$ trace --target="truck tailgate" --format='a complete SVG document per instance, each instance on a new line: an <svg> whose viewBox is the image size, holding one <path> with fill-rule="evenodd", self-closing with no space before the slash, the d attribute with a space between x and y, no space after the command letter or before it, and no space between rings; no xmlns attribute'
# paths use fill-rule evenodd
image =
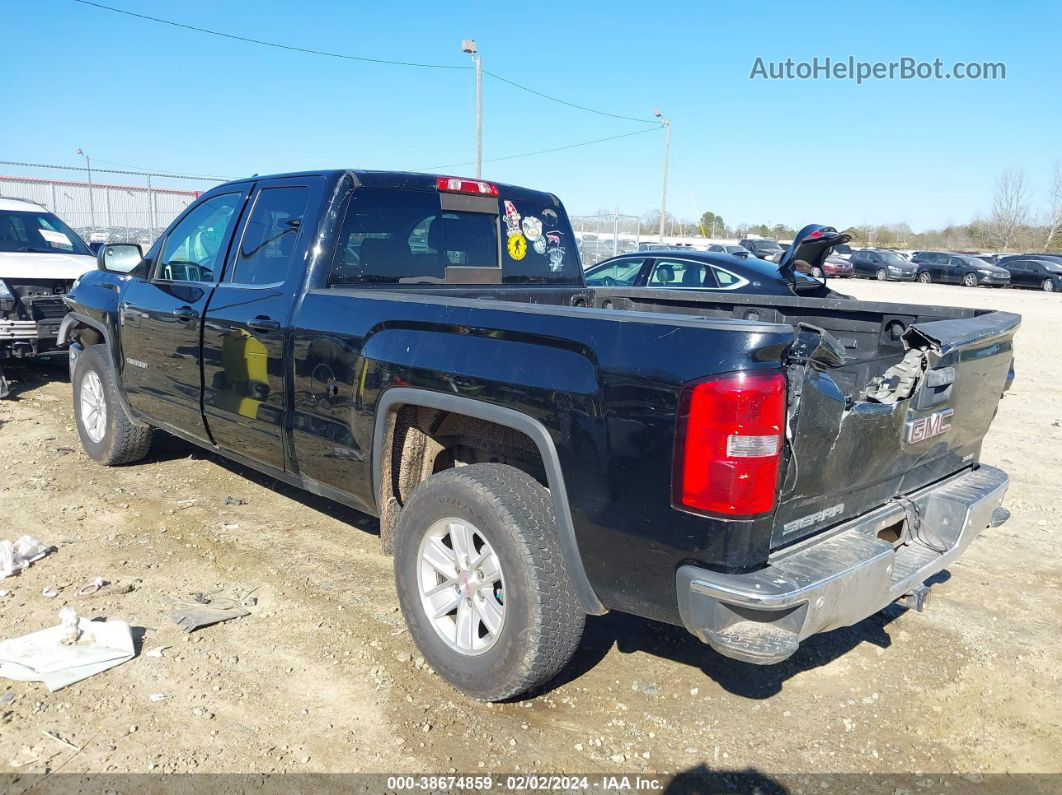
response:
<svg viewBox="0 0 1062 795"><path fill-rule="evenodd" d="M856 365L843 361L843 355L801 357L799 345L789 361L790 393L786 457L772 539L772 548L785 545L893 500L904 503L904 495L978 462L982 441L995 415L1000 398L1013 377L1012 337L1020 324L1020 316L1000 311L977 316L911 324L902 335L906 356L868 381L865 377L866 361ZM863 367L862 380L853 373Z"/></svg>

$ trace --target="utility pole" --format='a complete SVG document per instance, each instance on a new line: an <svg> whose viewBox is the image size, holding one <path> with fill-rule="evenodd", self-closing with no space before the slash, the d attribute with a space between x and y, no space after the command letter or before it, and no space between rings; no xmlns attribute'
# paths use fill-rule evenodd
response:
<svg viewBox="0 0 1062 795"><path fill-rule="evenodd" d="M663 243L665 227L669 159L671 124L670 120L662 118L662 112L658 109L654 109L655 116L660 119L665 131L665 143L663 173L663 183L659 227L659 242Z"/></svg>
<svg viewBox="0 0 1062 795"><path fill-rule="evenodd" d="M92 180L91 167L89 156L83 152L82 148L77 148L76 154L83 156L86 162L89 198L91 226L94 231L96 226L94 208L94 199L93 195L94 191Z"/></svg>
<svg viewBox="0 0 1062 795"><path fill-rule="evenodd" d="M481 59L478 53L475 40L462 40L462 51L471 55L475 65L476 81L476 179L481 178L482 174L482 76Z"/></svg>

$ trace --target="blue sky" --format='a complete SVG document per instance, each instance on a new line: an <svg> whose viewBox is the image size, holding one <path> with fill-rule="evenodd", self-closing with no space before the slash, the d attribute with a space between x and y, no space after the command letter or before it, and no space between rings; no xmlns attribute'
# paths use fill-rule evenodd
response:
<svg viewBox="0 0 1062 795"><path fill-rule="evenodd" d="M240 35L370 57L467 66L459 41L475 37L487 69L542 92L621 115L651 118L655 106L673 120L669 209L684 218L712 209L730 222L862 224L907 221L915 230L969 218L990 206L995 175L1006 167L1026 170L1037 205L1044 205L1052 163L1062 157L1062 23L1062 4L1056 2L864 2L830 3L679 2L481 3L225 0L162 3L143 0L100 0L117 7ZM343 61L239 43L126 17L66 0L0 1L6 32L0 60L5 86L0 98L0 159L77 165L80 146L96 159L162 170L230 176L340 166L420 170L474 159L474 80L472 71L410 68ZM664 135L657 131L578 149L484 164L484 177L554 191L574 214L616 207L635 215L659 207ZM484 77L484 158L500 157L632 132L644 125L580 112ZM1003 61L1008 71L1004 81L769 81L748 79L756 56L771 60L849 57L865 60ZM473 174L474 166L454 166L445 173Z"/></svg>

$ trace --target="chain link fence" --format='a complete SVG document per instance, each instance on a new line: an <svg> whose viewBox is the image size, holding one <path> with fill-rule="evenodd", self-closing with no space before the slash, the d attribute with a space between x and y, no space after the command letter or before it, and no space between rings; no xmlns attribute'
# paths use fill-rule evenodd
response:
<svg viewBox="0 0 1062 795"><path fill-rule="evenodd" d="M25 199L40 204L63 220L88 242L136 242L149 246L178 214L201 194L224 179L156 172L66 166L0 161L0 169L11 173L0 175L0 197Z"/></svg>
<svg viewBox="0 0 1062 795"><path fill-rule="evenodd" d="M570 220L577 240L583 267L588 267L606 258L638 250L640 244L649 238L641 234L641 220L638 216L618 214L571 216Z"/></svg>

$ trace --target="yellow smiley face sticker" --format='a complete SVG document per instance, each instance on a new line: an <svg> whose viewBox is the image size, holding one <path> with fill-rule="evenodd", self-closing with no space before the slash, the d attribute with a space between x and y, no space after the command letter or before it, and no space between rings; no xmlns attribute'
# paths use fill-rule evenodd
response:
<svg viewBox="0 0 1062 795"><path fill-rule="evenodd" d="M508 252L511 259L518 261L525 257L527 249L527 243L526 238L521 234L508 237Z"/></svg>

